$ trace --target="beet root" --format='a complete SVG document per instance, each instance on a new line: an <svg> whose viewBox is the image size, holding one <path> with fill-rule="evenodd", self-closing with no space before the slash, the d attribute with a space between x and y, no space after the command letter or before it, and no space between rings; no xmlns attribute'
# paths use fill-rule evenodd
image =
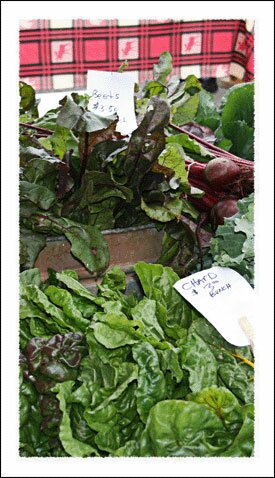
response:
<svg viewBox="0 0 275 478"><path fill-rule="evenodd" d="M204 175L207 182L217 191L222 190L226 187L231 184L239 178L241 172L240 168L237 164L230 160L226 158L215 158L206 165L204 172Z"/></svg>
<svg viewBox="0 0 275 478"><path fill-rule="evenodd" d="M223 225L224 223L224 218L228 218L233 216L234 215L239 211L237 203L238 202L234 199L228 198L220 201L215 204L211 211L211 215L212 223L215 229L218 225Z"/></svg>

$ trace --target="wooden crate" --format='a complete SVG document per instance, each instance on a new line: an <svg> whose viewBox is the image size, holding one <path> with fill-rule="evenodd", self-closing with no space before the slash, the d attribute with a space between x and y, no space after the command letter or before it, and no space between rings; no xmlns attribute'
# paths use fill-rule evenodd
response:
<svg viewBox="0 0 275 478"><path fill-rule="evenodd" d="M136 262L141 261L152 263L156 262L160 255L162 247L162 241L163 233L157 230L152 226L142 226L142 227L123 229L116 229L108 231L102 231L108 245L110 254L110 261L108 269L115 265L119 265L126 274L128 291L134 290L138 287L135 275L133 271L133 266ZM57 271L61 271L64 269L71 269L76 271L81 283L86 286L89 290L95 290L97 284L101 282L101 277L96 278L90 274L80 262L71 255L70 250L70 242L64 237L49 237L46 246L40 253L34 266L40 268L42 281L48 277L47 269L51 268Z"/></svg>

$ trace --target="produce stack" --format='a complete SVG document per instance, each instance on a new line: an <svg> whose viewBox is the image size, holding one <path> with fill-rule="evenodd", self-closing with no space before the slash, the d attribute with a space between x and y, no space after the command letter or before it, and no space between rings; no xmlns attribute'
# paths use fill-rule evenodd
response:
<svg viewBox="0 0 275 478"><path fill-rule="evenodd" d="M20 242L21 248L20 359L20 454L26 456L251 456L253 452L253 355L250 347L233 347L172 287L179 278L213 265L232 267L253 285L254 270L253 229L254 188L253 183L253 84L238 85L227 92L219 110L215 106L211 95L203 90L198 79L190 75L183 84L174 75L168 79L172 69L170 53L163 53L154 69L154 79L136 89L135 102L138 127L129 137L116 132L117 117L102 118L88 110L89 96L76 93L62 98L57 108L39 118L35 93L29 85L20 83ZM126 276L118 267L109 268L109 252L102 230L142 226L152 224L163 233L162 253L156 264L137 263L134 267L143 295L125 294ZM79 281L74 270L48 271L48 279L42 283L39 270L34 267L37 255L45 247L47 236L65 236L70 243L72 255L82 263L90 274L101 276L97 294L92 294Z"/></svg>

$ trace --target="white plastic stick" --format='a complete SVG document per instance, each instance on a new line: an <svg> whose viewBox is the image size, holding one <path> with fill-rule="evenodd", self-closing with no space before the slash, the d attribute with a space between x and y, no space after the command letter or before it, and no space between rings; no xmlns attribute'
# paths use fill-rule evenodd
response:
<svg viewBox="0 0 275 478"><path fill-rule="evenodd" d="M251 324L247 318L248 317L242 316L244 317L239 318L239 323L243 331L249 340L253 352L254 354L254 333Z"/></svg>

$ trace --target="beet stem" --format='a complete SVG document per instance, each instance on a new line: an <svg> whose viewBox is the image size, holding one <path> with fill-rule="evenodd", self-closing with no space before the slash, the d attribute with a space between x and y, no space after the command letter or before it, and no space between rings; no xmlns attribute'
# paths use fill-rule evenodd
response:
<svg viewBox="0 0 275 478"><path fill-rule="evenodd" d="M50 135L54 133L52 130L50 130L36 126L33 125L28 123L19 122L19 125L25 127L29 129L31 129L42 132L43 133L47 133L45 134Z"/></svg>

